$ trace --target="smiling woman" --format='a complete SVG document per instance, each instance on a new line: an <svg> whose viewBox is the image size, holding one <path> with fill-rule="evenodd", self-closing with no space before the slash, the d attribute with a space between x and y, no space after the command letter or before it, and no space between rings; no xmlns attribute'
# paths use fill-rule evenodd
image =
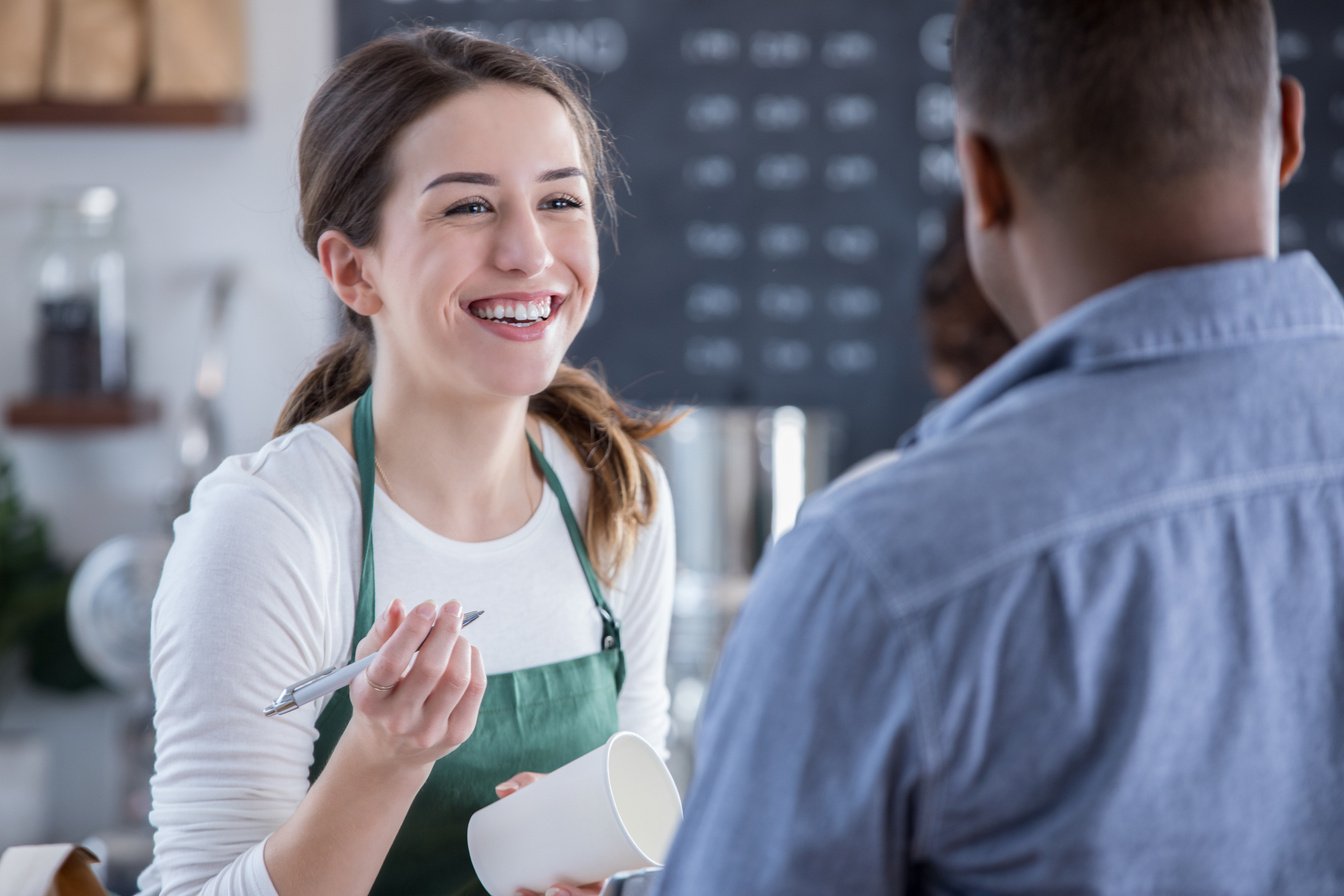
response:
<svg viewBox="0 0 1344 896"><path fill-rule="evenodd" d="M601 744L617 729L633 730L662 750L668 726L665 665L674 565L673 527L665 477L642 442L670 423L624 409L592 374L563 363L597 287L599 225L610 208L612 176L605 138L582 96L548 65L517 49L448 30L423 29L379 39L345 58L311 102L300 142L301 235L343 305L345 333L294 390L271 442L254 454L230 459L201 483L179 525L155 606L152 663L156 688L155 861L140 882L145 893L480 893L463 840L473 811ZM376 651L380 655L349 688L270 720L259 708L287 683ZM462 605L486 611L468 642L461 632ZM558 892L596 893L596 883Z"/></svg>
<svg viewBox="0 0 1344 896"><path fill-rule="evenodd" d="M564 107L545 91L487 82L437 103L392 142L390 153L395 176L383 201L379 238L361 247L335 228L318 237L317 254L336 289L355 313L371 316L383 361L412 369L376 373L375 382L426 374L428 366L439 368L432 389L461 402L479 394L529 396L547 388L588 311L598 275L597 235L581 143ZM538 303L550 305L550 313L540 320ZM375 391L375 408L384 405Z"/></svg>

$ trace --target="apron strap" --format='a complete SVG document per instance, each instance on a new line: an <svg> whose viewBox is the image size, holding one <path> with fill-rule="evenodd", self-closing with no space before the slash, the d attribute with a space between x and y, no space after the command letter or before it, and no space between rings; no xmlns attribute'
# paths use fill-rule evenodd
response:
<svg viewBox="0 0 1344 896"><path fill-rule="evenodd" d="M372 520L375 482L375 442L372 412L372 384L357 401L354 413L353 436L354 452L360 478L360 495L362 516L363 556L350 659L353 663L355 647L372 628L375 616L375 575ZM558 502L575 552L585 576L594 604L602 620L603 631L602 650L616 650L620 659L617 675L619 691L624 678L624 658L621 649L620 625L605 601L578 524L561 483L536 442L528 433L527 438L532 455Z"/></svg>
<svg viewBox="0 0 1344 896"><path fill-rule="evenodd" d="M528 433L527 438L532 455L557 499L577 557L585 575L593 601L603 621L603 634L602 649L607 650L621 650L620 625L612 613L604 598L577 521L558 477L549 464L537 443Z"/></svg>
<svg viewBox="0 0 1344 896"><path fill-rule="evenodd" d="M354 662L355 647L373 627L375 612L375 575L372 520L375 482L375 446L372 413L372 385L370 385L356 403L354 414L353 439L355 457L360 475L360 495L362 515L363 555L353 637L349 662Z"/></svg>

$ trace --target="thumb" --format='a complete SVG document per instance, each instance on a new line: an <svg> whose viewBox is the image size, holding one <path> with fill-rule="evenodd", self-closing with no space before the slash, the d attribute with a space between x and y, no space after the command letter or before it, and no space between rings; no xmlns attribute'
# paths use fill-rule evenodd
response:
<svg viewBox="0 0 1344 896"><path fill-rule="evenodd" d="M495 790L497 795L501 798L510 794L541 779L544 775L533 772L520 772L507 780L496 785Z"/></svg>
<svg viewBox="0 0 1344 896"><path fill-rule="evenodd" d="M405 617L405 609L400 599L394 599L370 630L357 646L355 655L358 660L378 650L401 625Z"/></svg>

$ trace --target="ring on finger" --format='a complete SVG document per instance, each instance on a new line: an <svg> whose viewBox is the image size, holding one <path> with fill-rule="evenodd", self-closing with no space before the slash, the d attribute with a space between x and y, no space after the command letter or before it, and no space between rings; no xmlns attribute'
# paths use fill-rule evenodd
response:
<svg viewBox="0 0 1344 896"><path fill-rule="evenodd" d="M395 688L396 683L385 685L379 684L373 681L368 675L367 670L365 670L365 676L367 684L373 689L380 692L386 692Z"/></svg>

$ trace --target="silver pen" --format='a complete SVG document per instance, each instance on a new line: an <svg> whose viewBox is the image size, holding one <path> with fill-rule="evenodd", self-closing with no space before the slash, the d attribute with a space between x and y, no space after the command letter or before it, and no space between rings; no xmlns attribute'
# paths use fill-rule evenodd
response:
<svg viewBox="0 0 1344 896"><path fill-rule="evenodd" d="M365 657L345 665L326 669L285 688L277 699L262 710L266 716L282 715L348 685L380 655L377 651ZM477 619L485 612L477 610L466 613L461 621L463 629Z"/></svg>

